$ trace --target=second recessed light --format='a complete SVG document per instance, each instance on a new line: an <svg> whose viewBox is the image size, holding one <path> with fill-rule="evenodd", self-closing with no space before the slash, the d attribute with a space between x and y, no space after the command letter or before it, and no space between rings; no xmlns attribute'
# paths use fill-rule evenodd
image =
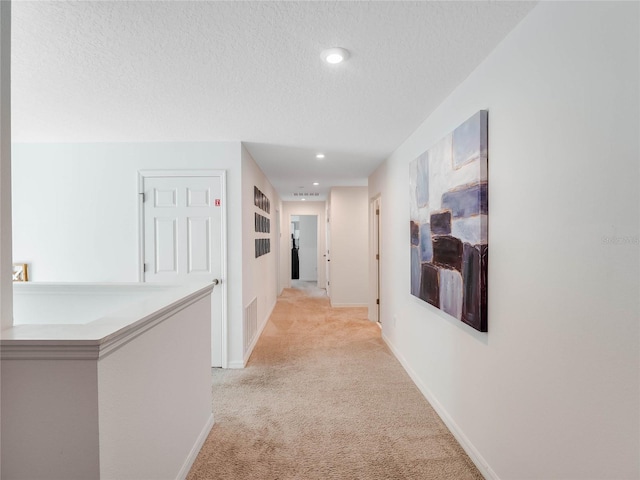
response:
<svg viewBox="0 0 640 480"><path fill-rule="evenodd" d="M324 159L325 157L326 156L322 153L318 153L317 155L316 153L316 158L319 159Z"/></svg>
<svg viewBox="0 0 640 480"><path fill-rule="evenodd" d="M321 54L322 59L326 62L330 64L338 64L348 59L349 57L349 53L346 49L339 47L335 47L324 50Z"/></svg>

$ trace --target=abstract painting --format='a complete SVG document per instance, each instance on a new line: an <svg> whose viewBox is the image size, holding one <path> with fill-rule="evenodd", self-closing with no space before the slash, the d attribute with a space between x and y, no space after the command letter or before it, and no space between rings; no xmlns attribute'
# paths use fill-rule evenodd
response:
<svg viewBox="0 0 640 480"><path fill-rule="evenodd" d="M488 111L479 111L432 147L410 163L410 196L411 294L419 298L481 332L487 332L488 201L487 162L488 129Z"/></svg>

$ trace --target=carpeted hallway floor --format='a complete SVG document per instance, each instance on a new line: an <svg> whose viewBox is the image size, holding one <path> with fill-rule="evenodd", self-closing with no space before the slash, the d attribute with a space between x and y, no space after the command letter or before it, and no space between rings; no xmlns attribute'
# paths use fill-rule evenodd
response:
<svg viewBox="0 0 640 480"><path fill-rule="evenodd" d="M188 480L215 479L261 479L270 480L301 479L449 479L453 480L482 479L481 475L382 341L379 327L366 319L366 308L332 309L326 296L309 296L305 290L286 289L280 298L245 370L213 370L213 404L215 424L188 476Z"/></svg>

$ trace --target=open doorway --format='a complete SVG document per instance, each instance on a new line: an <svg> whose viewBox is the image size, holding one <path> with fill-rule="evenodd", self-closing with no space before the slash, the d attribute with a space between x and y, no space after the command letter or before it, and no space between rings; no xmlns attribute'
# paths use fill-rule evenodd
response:
<svg viewBox="0 0 640 480"><path fill-rule="evenodd" d="M317 287L318 277L318 215L291 215L291 238L290 242L291 254L291 274L292 286L297 284Z"/></svg>

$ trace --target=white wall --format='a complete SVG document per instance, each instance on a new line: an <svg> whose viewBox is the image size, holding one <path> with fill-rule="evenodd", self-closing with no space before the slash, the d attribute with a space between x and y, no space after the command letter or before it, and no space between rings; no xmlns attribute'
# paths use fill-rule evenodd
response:
<svg viewBox="0 0 640 480"><path fill-rule="evenodd" d="M211 336L211 300L208 296L187 306L124 345L116 351L101 358L98 363L98 398L99 410L100 480L172 479L185 478L213 423L211 399L211 370L210 366Z"/></svg>
<svg viewBox="0 0 640 480"><path fill-rule="evenodd" d="M169 285L154 283L84 284L17 282L14 286L13 313L14 325L75 325L86 324L95 320L114 313L149 296L159 293L170 292L173 288Z"/></svg>
<svg viewBox="0 0 640 480"><path fill-rule="evenodd" d="M313 215L318 217L318 249L317 258L318 278L317 283L319 288L325 288L326 284L326 273L325 269L326 265L325 259L326 249L325 245L326 241L326 229L325 202L310 202L308 201L302 202L283 201L282 204L282 234L280 240L280 285L284 288L290 288L291 284L291 234L294 233L290 231L291 224L290 217L293 215Z"/></svg>
<svg viewBox="0 0 640 480"><path fill-rule="evenodd" d="M138 219L137 172L142 169L177 169L218 168L227 170L228 195L231 199L240 197L240 145L236 142L222 143L137 143L53 144L13 144L13 190L14 260L29 263L31 281L64 281L81 282L138 281ZM230 232L239 232L241 224L238 217L241 209L237 202L230 201L227 206L229 227ZM240 255L239 251L236 260L239 266Z"/></svg>
<svg viewBox="0 0 640 480"><path fill-rule="evenodd" d="M421 389L425 392L490 479L639 479L639 362L639 154L639 3L545 2L538 5L490 55L369 178L369 197L381 193L385 228L382 232L382 333ZM490 189L488 334L479 333L410 295L408 186L409 162L481 108L489 110L489 181Z"/></svg>
<svg viewBox="0 0 640 480"><path fill-rule="evenodd" d="M1 400L3 411L12 414L2 417L2 452L1 475L6 479L43 479L96 480L100 478L99 409L96 360L83 360L69 359L54 361L47 359L11 360L5 358L2 362L2 380L3 384Z"/></svg>
<svg viewBox="0 0 640 480"><path fill-rule="evenodd" d="M88 324L53 329L40 325L23 325L5 331L2 348L2 416L1 429L3 445L0 462L3 478L8 479L97 479L108 480L169 479L184 478L213 425L211 398L211 284L168 289L140 285L127 287L140 295L135 304ZM99 294L99 287L86 285L46 286L30 284L29 288L38 294L61 293L71 300L78 295ZM105 289L107 294L125 290L126 285Z"/></svg>
<svg viewBox="0 0 640 480"><path fill-rule="evenodd" d="M228 358L230 363L242 363L242 318L243 294L242 265L243 251L242 244L243 212L241 182L242 169L241 146L239 142L218 142L214 143L100 143L78 144L13 144L13 261L30 263L30 280L40 282L136 282L138 278L138 218L137 171L144 169L224 169L227 173L227 221L227 278L228 332Z"/></svg>
<svg viewBox="0 0 640 480"><path fill-rule="evenodd" d="M281 209L279 196L244 146L242 146L242 224L243 233L242 238L243 262L243 308L249 304L253 298L257 298L258 329L255 338L251 339L254 345L259 335L276 303L278 292L277 280L278 276L277 251L278 245L276 228L277 224L276 215ZM254 185L270 199L270 212L268 213L254 205ZM271 252L255 259L255 238L269 238L271 242ZM270 219L270 233L255 232L254 212ZM250 350L244 354L242 365L235 363L229 366L234 367L241 367L250 354Z"/></svg>
<svg viewBox="0 0 640 480"><path fill-rule="evenodd" d="M299 229L300 233L299 246L299 262L300 272L299 279L305 281L313 281L317 282L318 274L318 218L315 216L304 215L299 217Z"/></svg>
<svg viewBox="0 0 640 480"><path fill-rule="evenodd" d="M368 288L369 284L368 275L368 251L369 247L368 232L368 192L367 187L339 187L331 189L330 198L330 213L331 247L330 251L331 267L331 286L330 297L333 306L368 306Z"/></svg>

